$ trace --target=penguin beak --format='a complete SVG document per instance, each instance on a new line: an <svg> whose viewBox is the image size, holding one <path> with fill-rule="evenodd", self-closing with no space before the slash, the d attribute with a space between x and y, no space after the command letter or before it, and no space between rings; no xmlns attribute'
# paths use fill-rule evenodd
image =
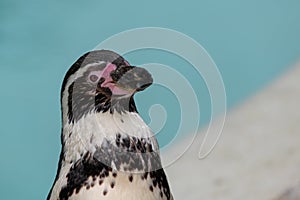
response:
<svg viewBox="0 0 300 200"><path fill-rule="evenodd" d="M109 88L112 92L113 95L132 95L137 92L145 89L150 86L153 82L152 76L151 75L146 69L139 67L124 65L121 66L117 68L116 69L115 65L108 65L103 71L102 77L106 79L105 80L101 85L101 87L105 87Z"/></svg>
<svg viewBox="0 0 300 200"><path fill-rule="evenodd" d="M151 74L145 69L140 67L130 66L122 66L117 69L111 72L110 75L111 77L115 82L117 86L128 91L135 91L133 92L141 91L145 89L150 86L153 82L153 80Z"/></svg>

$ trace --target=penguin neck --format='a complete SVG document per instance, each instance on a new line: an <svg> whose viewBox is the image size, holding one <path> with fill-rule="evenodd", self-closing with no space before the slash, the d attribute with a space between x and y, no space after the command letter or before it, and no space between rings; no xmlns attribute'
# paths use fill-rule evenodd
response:
<svg viewBox="0 0 300 200"><path fill-rule="evenodd" d="M110 112L101 113L103 112L93 112L83 116L83 117L76 122L72 123L67 123L63 126L63 130L62 137L64 161L70 163L74 163L87 153L94 154L99 147L103 146L103 142L108 142L112 144L118 144L117 142L118 138L122 137L137 138L145 138L149 139L154 149L158 149L155 139L152 132L139 115L138 113L134 112L126 112L121 113L117 112L110 113Z"/></svg>

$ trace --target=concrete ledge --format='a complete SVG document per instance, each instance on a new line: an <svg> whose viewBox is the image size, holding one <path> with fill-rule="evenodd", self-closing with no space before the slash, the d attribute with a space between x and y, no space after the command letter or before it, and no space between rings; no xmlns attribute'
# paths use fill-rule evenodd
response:
<svg viewBox="0 0 300 200"><path fill-rule="evenodd" d="M272 84L267 87L243 104L230 111L227 116L225 125L221 139L214 151L209 157L201 161L197 157L203 134L198 137L193 146L177 161L166 169L175 199L194 200L198 199L209 200L271 200L276 199L281 200L286 199L293 200L293 198L288 198L289 188L292 188L300 182L300 64L293 68ZM165 151L164 156L170 156L176 153L177 146L182 144L177 144ZM294 190L299 196L299 188ZM300 199L298 195L296 199ZM185 138L189 140L192 138Z"/></svg>

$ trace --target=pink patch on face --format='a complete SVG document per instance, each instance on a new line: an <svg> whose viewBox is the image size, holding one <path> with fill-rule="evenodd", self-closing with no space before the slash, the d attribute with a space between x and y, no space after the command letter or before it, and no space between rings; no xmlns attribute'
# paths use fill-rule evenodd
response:
<svg viewBox="0 0 300 200"><path fill-rule="evenodd" d="M112 79L110 75L110 73L116 69L117 68L116 65L112 64L113 63L108 63L105 68L104 68L102 72L101 77L105 78L105 80L101 85L101 87L105 87L109 88L112 92L112 94L117 95L123 95L128 94L130 93L126 90L120 88L116 86L116 85Z"/></svg>
<svg viewBox="0 0 300 200"><path fill-rule="evenodd" d="M110 78L110 73L116 69L117 68L116 65L112 64L113 63L108 63L104 69L102 71L102 77L106 79Z"/></svg>

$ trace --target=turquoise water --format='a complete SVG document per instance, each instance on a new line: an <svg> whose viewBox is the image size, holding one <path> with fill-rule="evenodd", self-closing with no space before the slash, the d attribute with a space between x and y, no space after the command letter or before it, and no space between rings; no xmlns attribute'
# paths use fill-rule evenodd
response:
<svg viewBox="0 0 300 200"><path fill-rule="evenodd" d="M137 27L154 26L169 28L185 33L204 46L217 64L223 77L227 93L228 107L232 107L250 96L283 72L300 58L300 36L300 2L296 0L286 1L256 0L245 2L235 0L223 1L193 1L187 2L161 1L130 1L125 2L93 1L75 3L69 0L63 1L44 1L32 0L26 1L0 0L0 50L1 60L0 75L1 103L0 150L1 154L0 187L1 199L45 199L55 175L60 146L60 125L59 92L62 79L66 70L80 55L93 48L101 41L118 32ZM146 109L154 103L161 103L170 114L166 125L159 136L159 141L162 146L170 139L180 120L178 113L178 103L171 93L165 92L156 87L152 87L146 92L137 96L138 106L145 121L150 122ZM189 64L173 55L152 50L127 54L126 56L131 63L157 62L166 64L178 69ZM198 77L194 77L192 71L179 70L195 84L201 107L201 126L208 122L210 109L209 95L203 81Z"/></svg>

